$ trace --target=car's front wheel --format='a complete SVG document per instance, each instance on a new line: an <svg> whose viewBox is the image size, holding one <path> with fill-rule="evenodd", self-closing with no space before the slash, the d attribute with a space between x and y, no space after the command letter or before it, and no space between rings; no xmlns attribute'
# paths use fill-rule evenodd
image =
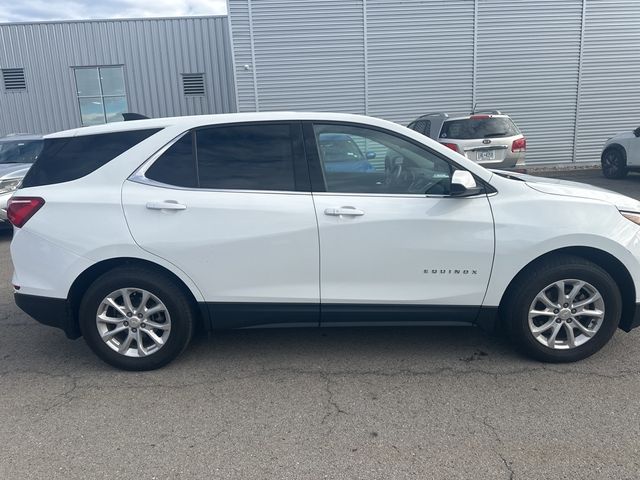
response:
<svg viewBox="0 0 640 480"><path fill-rule="evenodd" d="M625 152L621 148L609 147L603 153L601 159L602 170L605 177L613 179L621 179L627 176L628 171Z"/></svg>
<svg viewBox="0 0 640 480"><path fill-rule="evenodd" d="M571 362L583 359L600 350L612 337L620 321L622 302L620 292L613 278L599 266L583 258L566 255L558 255L546 259L530 267L509 290L503 311L504 319L512 339L529 356L545 362Z"/></svg>
<svg viewBox="0 0 640 480"><path fill-rule="evenodd" d="M172 279L162 273L139 267L121 267L108 272L97 279L89 288L82 299L79 311L80 328L89 347L104 361L116 367L127 370L150 370L164 366L180 354L191 340L194 323L194 312L188 298Z"/></svg>

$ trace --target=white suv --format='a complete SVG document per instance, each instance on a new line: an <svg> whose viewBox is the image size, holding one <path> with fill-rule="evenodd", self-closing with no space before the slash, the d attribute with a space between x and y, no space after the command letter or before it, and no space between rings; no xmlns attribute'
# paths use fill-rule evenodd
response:
<svg viewBox="0 0 640 480"><path fill-rule="evenodd" d="M621 179L626 177L630 171L640 171L640 126L632 131L626 131L618 134L608 139L605 143L601 156L601 160L602 170L605 177L615 179Z"/></svg>
<svg viewBox="0 0 640 480"><path fill-rule="evenodd" d="M155 119L88 127L46 136L44 149L9 205L8 216L16 228L11 248L15 270L13 281L17 305L40 322L62 328L71 339L82 336L101 359L121 368L136 370L158 368L176 357L187 345L194 330L264 326L471 325L506 328L519 348L538 359L555 362L574 361L597 352L619 328L628 331L640 323L640 202L605 190L511 174L495 174L419 133L390 122L361 116L323 113L254 113ZM359 154L327 169L337 139L358 146Z"/></svg>

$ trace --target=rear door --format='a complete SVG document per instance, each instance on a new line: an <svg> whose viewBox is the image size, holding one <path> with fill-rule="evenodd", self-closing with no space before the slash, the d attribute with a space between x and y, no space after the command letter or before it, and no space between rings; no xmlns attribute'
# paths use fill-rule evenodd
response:
<svg viewBox="0 0 640 480"><path fill-rule="evenodd" d="M204 127L188 132L161 152L123 187L123 204L128 224L137 243L144 249L169 261L185 272L201 290L215 326L228 327L289 323L317 325L319 310L319 252L317 227L299 123L262 123Z"/></svg>

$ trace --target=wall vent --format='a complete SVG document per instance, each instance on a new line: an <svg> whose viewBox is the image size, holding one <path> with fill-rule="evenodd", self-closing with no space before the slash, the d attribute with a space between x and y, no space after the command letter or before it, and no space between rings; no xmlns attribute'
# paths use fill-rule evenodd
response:
<svg viewBox="0 0 640 480"><path fill-rule="evenodd" d="M2 74L4 86L5 90L11 90L9 91L20 90L25 90L26 86L25 77L23 68L12 68L8 69L2 69Z"/></svg>
<svg viewBox="0 0 640 480"><path fill-rule="evenodd" d="M200 73L182 73L183 85L183 92L185 96L205 96L204 74Z"/></svg>

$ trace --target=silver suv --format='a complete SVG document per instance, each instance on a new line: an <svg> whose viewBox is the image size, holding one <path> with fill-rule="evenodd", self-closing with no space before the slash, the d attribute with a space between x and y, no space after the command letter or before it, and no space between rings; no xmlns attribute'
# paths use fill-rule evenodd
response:
<svg viewBox="0 0 640 480"><path fill-rule="evenodd" d="M408 127L438 141L444 145L474 161L488 168L513 169L519 169L524 167L526 146L526 139L510 117L498 111L491 111L457 115L444 113L435 113L424 115L410 123Z"/></svg>

